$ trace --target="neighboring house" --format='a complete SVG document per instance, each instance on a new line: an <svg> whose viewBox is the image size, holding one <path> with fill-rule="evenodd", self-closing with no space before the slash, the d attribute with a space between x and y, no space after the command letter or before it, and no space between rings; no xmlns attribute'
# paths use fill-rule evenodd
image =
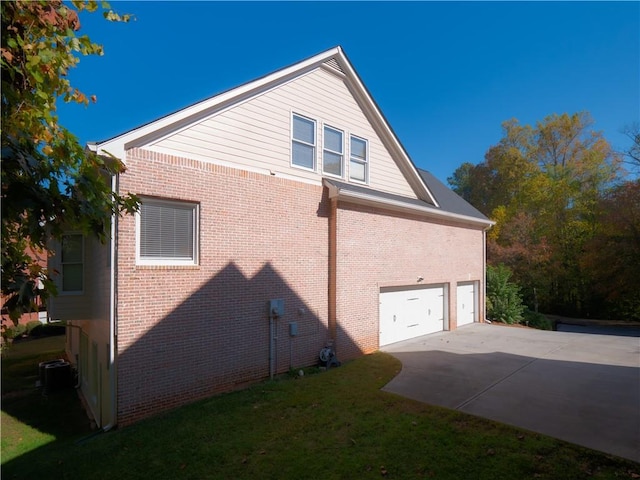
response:
<svg viewBox="0 0 640 480"><path fill-rule="evenodd" d="M22 314L18 320L17 324L26 324L33 321L38 321L41 323L47 323L47 311L42 301L39 296L36 300L36 308L34 308L32 312ZM27 255L32 259L34 264L36 264L44 269L47 267L47 253L43 251L39 251L29 247L26 251ZM1 313L1 320L2 330L3 329L16 325L10 317L7 309L2 308ZM10 297L2 295L0 299L0 304L2 307L9 298Z"/></svg>
<svg viewBox="0 0 640 480"><path fill-rule="evenodd" d="M76 359L84 395L99 426L125 425L158 412L302 366L317 364L319 350L331 342L341 362L372 351L384 344L484 320L485 232L492 223L427 172L417 170L339 46L110 139L89 145L94 152L108 152L122 158L128 170L113 180L114 190L140 195L140 213L113 220L111 243L105 246L72 231L65 238L66 263L54 258L61 294L50 303L50 316L71 322L67 340L68 356Z"/></svg>

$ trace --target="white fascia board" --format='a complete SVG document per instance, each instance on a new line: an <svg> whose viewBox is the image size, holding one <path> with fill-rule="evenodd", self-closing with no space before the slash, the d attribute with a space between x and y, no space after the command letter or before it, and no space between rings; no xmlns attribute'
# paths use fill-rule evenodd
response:
<svg viewBox="0 0 640 480"><path fill-rule="evenodd" d="M106 141L89 144L89 148L96 153L106 151L124 160L125 151L130 148L142 145L152 138L165 135L170 131L203 118L222 108L226 108L230 105L247 99L289 79L299 75L305 71L315 68L331 58L341 54L341 50L336 47L308 59L265 76L202 101Z"/></svg>
<svg viewBox="0 0 640 480"><path fill-rule="evenodd" d="M360 192L355 192L341 189L331 184L325 184L329 190L329 198L336 198L359 204L386 208L395 211L417 214L445 220L461 222L467 224L471 224L475 226L483 226L485 230L496 224L494 221L481 219L460 214L438 210L432 207L413 205L401 201L379 197Z"/></svg>
<svg viewBox="0 0 640 480"><path fill-rule="evenodd" d="M126 164L125 151L124 146L116 142L110 143L108 148L104 148L100 143L91 142L87 144L87 148L91 151L99 155L113 155L122 162Z"/></svg>

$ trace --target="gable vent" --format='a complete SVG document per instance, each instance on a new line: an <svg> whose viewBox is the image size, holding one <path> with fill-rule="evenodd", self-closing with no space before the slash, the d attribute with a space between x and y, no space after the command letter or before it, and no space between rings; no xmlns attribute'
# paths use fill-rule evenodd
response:
<svg viewBox="0 0 640 480"><path fill-rule="evenodd" d="M339 64L336 60L335 58L331 58L331 59L325 62L325 65L334 69L341 73L344 73Z"/></svg>

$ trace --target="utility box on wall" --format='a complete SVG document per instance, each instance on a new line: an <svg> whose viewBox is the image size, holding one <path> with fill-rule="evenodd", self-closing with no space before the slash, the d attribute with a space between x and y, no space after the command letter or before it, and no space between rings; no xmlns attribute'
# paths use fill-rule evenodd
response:
<svg viewBox="0 0 640 480"><path fill-rule="evenodd" d="M294 337L298 335L298 323L296 322L293 322L289 323L289 332L290 336Z"/></svg>
<svg viewBox="0 0 640 480"><path fill-rule="evenodd" d="M284 314L284 299L271 299L269 302L269 315L275 317L282 317Z"/></svg>

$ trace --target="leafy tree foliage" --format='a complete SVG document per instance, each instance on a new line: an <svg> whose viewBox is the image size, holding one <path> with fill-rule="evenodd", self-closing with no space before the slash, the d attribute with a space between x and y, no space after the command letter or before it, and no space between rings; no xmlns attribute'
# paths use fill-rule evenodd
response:
<svg viewBox="0 0 640 480"><path fill-rule="evenodd" d="M459 167L455 171L452 176L447 178L448 183L452 188L455 191L461 196L476 205L478 205L481 199L472 198L472 195L477 191L474 188L474 182L476 174L476 166L469 162L465 162Z"/></svg>
<svg viewBox="0 0 640 480"><path fill-rule="evenodd" d="M600 133L591 129L593 121L587 112L572 114L552 115L533 126L521 125L514 119L503 124L503 138L487 151L484 162L474 166L464 165L455 172L450 183L454 189L477 208L497 222L488 235L488 261L495 265L504 262L513 272L514 278L522 287L525 301L533 307L564 314L581 315L595 314L592 278L581 260L586 244L595 236L598 229L597 206L604 194L621 180L620 159Z"/></svg>
<svg viewBox="0 0 640 480"><path fill-rule="evenodd" d="M55 293L55 287L33 256L47 254L48 240L60 237L64 229L70 227L106 240L111 216L136 210L137 200L134 196L117 194L111 191L110 179L125 168L117 158L103 158L86 151L75 136L59 124L56 109L57 100L88 104L91 99L71 85L67 75L83 55L102 55L104 49L85 36L76 36L80 26L78 13L82 11L94 12L100 8L95 1L18 1L0 1L2 29L0 56L2 75L1 107L2 201L2 294L8 299L5 305L14 321L24 312L33 308L35 297ZM120 16L111 10L108 4L102 3L103 16L110 21L127 21L129 16Z"/></svg>
<svg viewBox="0 0 640 480"><path fill-rule="evenodd" d="M510 324L520 323L523 319L523 314L525 310L520 293L519 286L509 280L512 274L509 268L502 264L495 266L488 265L487 270L487 317L492 320Z"/></svg>
<svg viewBox="0 0 640 480"><path fill-rule="evenodd" d="M608 192L598 203L596 211L596 233L585 245L585 250L581 260L584 270L590 272L594 282L594 292L602 298L608 310L615 316L623 318L640 320L640 276L637 271L640 264L640 180L636 179L622 184Z"/></svg>

